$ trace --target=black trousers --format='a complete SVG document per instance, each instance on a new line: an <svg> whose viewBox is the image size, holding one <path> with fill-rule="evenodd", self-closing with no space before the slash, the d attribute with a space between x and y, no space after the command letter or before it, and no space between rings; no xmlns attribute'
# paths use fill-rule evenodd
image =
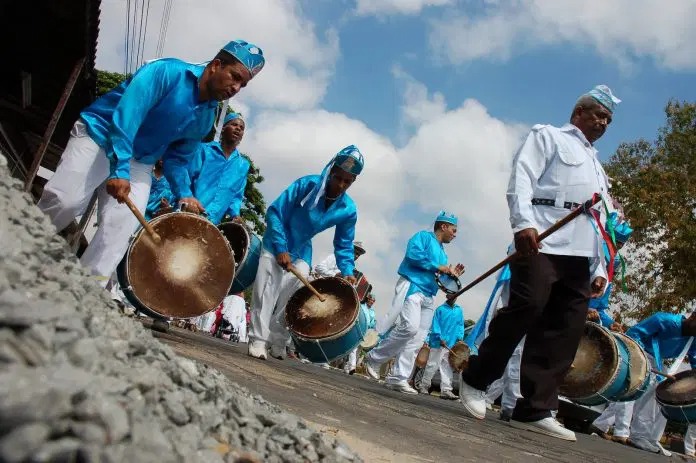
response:
<svg viewBox="0 0 696 463"><path fill-rule="evenodd" d="M489 384L502 376L508 361L518 343L526 335L520 371L520 385L523 398L518 399L512 418L519 421L534 421L551 416L551 411L557 409L559 386L566 372L572 363L584 329L590 292L588 257L549 255L541 253L534 256L516 260L511 265L510 298L507 306L500 309L491 322L488 336L481 345L477 356L471 357L468 368L462 377L467 384L479 390L486 390Z"/></svg>

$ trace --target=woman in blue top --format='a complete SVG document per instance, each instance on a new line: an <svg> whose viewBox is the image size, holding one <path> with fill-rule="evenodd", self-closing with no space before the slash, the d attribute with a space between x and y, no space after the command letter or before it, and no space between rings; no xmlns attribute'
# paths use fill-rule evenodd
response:
<svg viewBox="0 0 696 463"><path fill-rule="evenodd" d="M231 41L206 65L198 65L171 58L155 60L142 66L133 76L83 110L73 129L57 170L45 187L38 205L50 218L56 228L61 231L77 216L84 212L93 193L98 192L98 229L80 261L105 284L126 251L131 234L137 229L138 221L123 203L129 195L140 212L145 211L150 190L152 168L156 161L164 158L164 172L176 197L187 199L193 212L200 210L200 205L191 193L186 168L202 139L212 129L218 101L230 98L239 92L262 68L265 62L260 48L243 41Z"/></svg>
<svg viewBox="0 0 696 463"><path fill-rule="evenodd" d="M416 354L430 328L434 307L434 297L438 290L435 275L439 272L458 277L464 270L464 265L458 264L455 268L449 265L443 245L449 243L457 236L457 217L442 210L436 218L432 232L424 230L416 233L408 242L405 256L398 270L399 278L396 287L392 308L378 328L383 338L378 345L365 356L366 373L375 379L379 378L379 366L392 358L396 357L396 362L390 374L386 379L386 387L409 394L418 394L407 382L411 374Z"/></svg>
<svg viewBox="0 0 696 463"><path fill-rule="evenodd" d="M271 204L266 213L266 231L263 238L263 248L254 285L251 307L252 319L248 349L249 355L261 359L267 359L267 346L271 343L271 355L282 360L285 356L289 334L285 324L285 304L301 284L298 279L286 270L292 265L305 276L309 274L312 256L312 237L329 228L335 227L333 244L337 265L342 277L354 285L354 241L357 218L357 207L346 191L362 171L364 164L363 156L356 146L351 145L338 152L324 169L321 175L309 175L295 181Z"/></svg>

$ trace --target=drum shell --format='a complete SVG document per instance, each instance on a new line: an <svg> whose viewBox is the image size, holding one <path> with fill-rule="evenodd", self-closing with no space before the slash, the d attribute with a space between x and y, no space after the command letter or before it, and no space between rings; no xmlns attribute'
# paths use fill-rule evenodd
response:
<svg viewBox="0 0 696 463"><path fill-rule="evenodd" d="M595 336L603 336L604 345L611 353L611 365L596 364L593 371L586 374L577 371L569 370L560 389L561 394L576 403L588 406L600 405L612 400L625 390L629 367L629 354L624 344L616 339L609 330L594 323L586 322L583 338L591 339ZM585 395L575 395L572 391L572 378L578 378L582 381L591 381L593 392ZM606 379L597 383L593 376L598 370L609 367L609 373ZM582 355L582 339L573 362L588 363L578 359L578 355ZM588 332L594 335L588 338ZM598 330L594 334L592 330Z"/></svg>
<svg viewBox="0 0 696 463"><path fill-rule="evenodd" d="M307 339L290 332L297 351L310 361L315 363L332 361L347 354L359 345L367 331L367 319L364 313L360 310L356 319L352 326L341 334L335 336L322 339Z"/></svg>
<svg viewBox="0 0 696 463"><path fill-rule="evenodd" d="M646 392L650 385L651 376L650 369L650 361L642 348L631 338L621 333L611 332L619 343L623 343L626 350L629 356L628 371L625 383L625 388L618 394L610 399L615 402L626 402L636 400ZM634 355L641 356L639 370L635 371ZM635 376L639 379L637 387L631 388L631 378Z"/></svg>
<svg viewBox="0 0 696 463"><path fill-rule="evenodd" d="M199 215L183 212L174 212L161 215L152 219L149 223L162 238L162 242L153 247L146 244L150 237L144 229L140 228L132 237L124 257L117 267L117 279L124 294L130 303L139 311L153 318L166 320L191 318L203 315L217 308L228 292L234 277L234 258L229 244L217 227ZM198 277L204 276L208 277L204 285L195 280L189 287L184 283L167 282L166 274L154 276L162 267L156 266L149 256L151 254L158 258L167 250L180 250L178 240L184 240L185 244L193 242L206 251L201 259L203 267ZM151 300L154 294L163 300L174 295L180 296L176 302L166 305L167 310L158 310L147 303L148 296ZM207 304L197 307L191 304L191 299L184 299L180 295L186 296L189 292L193 295L204 297L193 300ZM136 293L139 286L144 299ZM143 284L144 280L152 283L154 287ZM136 277L133 281L131 271ZM143 267L144 260L148 265ZM179 304L182 298L185 303ZM143 274L149 278L143 279ZM143 293L143 285L146 289ZM165 297L160 296L164 292Z"/></svg>
<svg viewBox="0 0 696 463"><path fill-rule="evenodd" d="M237 294L243 291L252 285L255 280L259 264L262 247L262 241L256 234L249 230L243 225L232 222L220 223L218 227L228 240L235 254L235 259L237 266L234 279L229 294ZM243 233L244 237L241 242L237 242L237 236Z"/></svg>

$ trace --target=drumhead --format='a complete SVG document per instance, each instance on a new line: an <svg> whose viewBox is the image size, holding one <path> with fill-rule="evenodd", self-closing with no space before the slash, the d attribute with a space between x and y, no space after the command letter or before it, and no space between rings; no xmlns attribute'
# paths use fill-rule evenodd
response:
<svg viewBox="0 0 696 463"><path fill-rule="evenodd" d="M447 274L442 273L438 273L436 276L436 280L441 290L447 294L453 294L459 291L462 286L460 280Z"/></svg>
<svg viewBox="0 0 696 463"><path fill-rule="evenodd" d="M669 405L691 405L696 403L696 370L688 370L674 374L675 380L666 379L657 386L656 393L657 400L661 403Z"/></svg>
<svg viewBox="0 0 696 463"><path fill-rule="evenodd" d="M377 331L373 329L369 329L366 333L363 339L360 343L360 347L365 350L368 350L376 346L379 341L379 335Z"/></svg>
<svg viewBox="0 0 696 463"><path fill-rule="evenodd" d="M124 276L127 281L127 297L135 299L134 305L141 304L157 314L169 318L189 318L199 316L217 308L226 296L234 278L235 266L233 255L227 240L213 224L199 215L182 212L175 212L154 218L149 222L162 239L161 243L155 244L148 233L143 228L134 236L126 255Z"/></svg>
<svg viewBox="0 0 696 463"><path fill-rule="evenodd" d="M468 362L470 354L470 349L468 345L462 341L458 341L451 349L452 352L448 354L448 361L450 365L454 371L463 371L468 366Z"/></svg>
<svg viewBox="0 0 696 463"><path fill-rule="evenodd" d="M223 222L217 226L229 243L234 255L234 259L238 268L243 265L247 257L250 244L250 237L246 227L235 222Z"/></svg>
<svg viewBox="0 0 696 463"><path fill-rule="evenodd" d="M312 284L316 290L326 296L326 302L321 302L308 288L303 286L295 292L288 302L286 308L286 322L289 330L303 339L319 340L339 335L349 329L355 324L360 308L357 294L353 286L342 278L334 277L313 279Z"/></svg>
<svg viewBox="0 0 696 463"><path fill-rule="evenodd" d="M603 390L611 381L619 361L619 353L614 340L609 331L594 323L588 322L585 326L584 332L574 358L572 366L567 373L560 388L560 393L571 399L589 397Z"/></svg>

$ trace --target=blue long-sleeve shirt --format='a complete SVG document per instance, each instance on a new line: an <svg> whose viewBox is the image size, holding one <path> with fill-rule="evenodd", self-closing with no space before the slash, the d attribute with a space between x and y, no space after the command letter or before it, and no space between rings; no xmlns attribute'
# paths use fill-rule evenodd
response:
<svg viewBox="0 0 696 463"><path fill-rule="evenodd" d="M110 178L130 179L130 158L145 164L154 164L160 158L164 159L164 172L176 197L192 197L186 167L203 139L213 127L217 101L199 101L199 80L206 66L191 64L174 58L168 58L153 61L143 66L130 78L95 101L81 113L81 118L85 123L90 137L105 151L110 163Z"/></svg>
<svg viewBox="0 0 696 463"><path fill-rule="evenodd" d="M447 256L444 250L444 246L437 239L434 233L424 230L418 232L412 236L407 245L405 256L398 269L398 274L411 282L411 287L408 291L409 295L419 291L428 296L434 296L438 290L435 274L440 266L447 264Z"/></svg>
<svg viewBox="0 0 696 463"><path fill-rule="evenodd" d="M303 207L300 202L310 193L320 180L320 175L309 175L295 181L270 205L266 213L267 228L263 238L263 248L275 255L285 252L289 253L293 259L301 259L311 266L312 250L311 239L319 233L331 227L335 226L333 243L337 266L343 275L354 275L354 257L353 244L357 219L357 208L353 200L344 192L327 209L324 200L325 194L313 209L308 201Z"/></svg>
<svg viewBox="0 0 696 463"><path fill-rule="evenodd" d="M690 337L682 335L682 324L685 319L682 315L661 312L653 315L633 326L625 333L630 337L640 344L643 349L648 353L654 357L658 366L661 366L662 361L668 359L672 359L678 356L684 348ZM692 369L696 368L696 342L692 342L691 346L687 355Z"/></svg>
<svg viewBox="0 0 696 463"><path fill-rule="evenodd" d="M163 175L158 179L153 173L151 176L152 179L150 193L145 213L145 217L148 221L153 217L154 213L160 208L162 199L166 199L171 204L173 204L174 200L169 183Z"/></svg>
<svg viewBox="0 0 696 463"><path fill-rule="evenodd" d="M363 303L359 306L364 313L366 317L367 321L367 329L374 329L376 326L376 321L375 310L367 306L367 304Z"/></svg>
<svg viewBox="0 0 696 463"><path fill-rule="evenodd" d="M607 313L609 303L609 299L613 287L613 283L609 283L603 295L598 298L594 298L590 299L588 306L590 309L594 309L598 312L600 319L600 324L605 327L610 327L614 322L613 318Z"/></svg>
<svg viewBox="0 0 696 463"><path fill-rule="evenodd" d="M428 339L428 343L431 348L441 348L440 341L443 340L450 349L458 340L463 340L464 334L464 318L463 311L457 303L452 307L444 303L438 307L434 313L430 332Z"/></svg>
<svg viewBox="0 0 696 463"><path fill-rule="evenodd" d="M219 142L209 142L201 145L188 166L188 172L192 186L191 190L193 194L204 207L210 221L216 225L220 223L226 212L234 217L239 216L250 166L250 162L235 149L227 159Z"/></svg>

